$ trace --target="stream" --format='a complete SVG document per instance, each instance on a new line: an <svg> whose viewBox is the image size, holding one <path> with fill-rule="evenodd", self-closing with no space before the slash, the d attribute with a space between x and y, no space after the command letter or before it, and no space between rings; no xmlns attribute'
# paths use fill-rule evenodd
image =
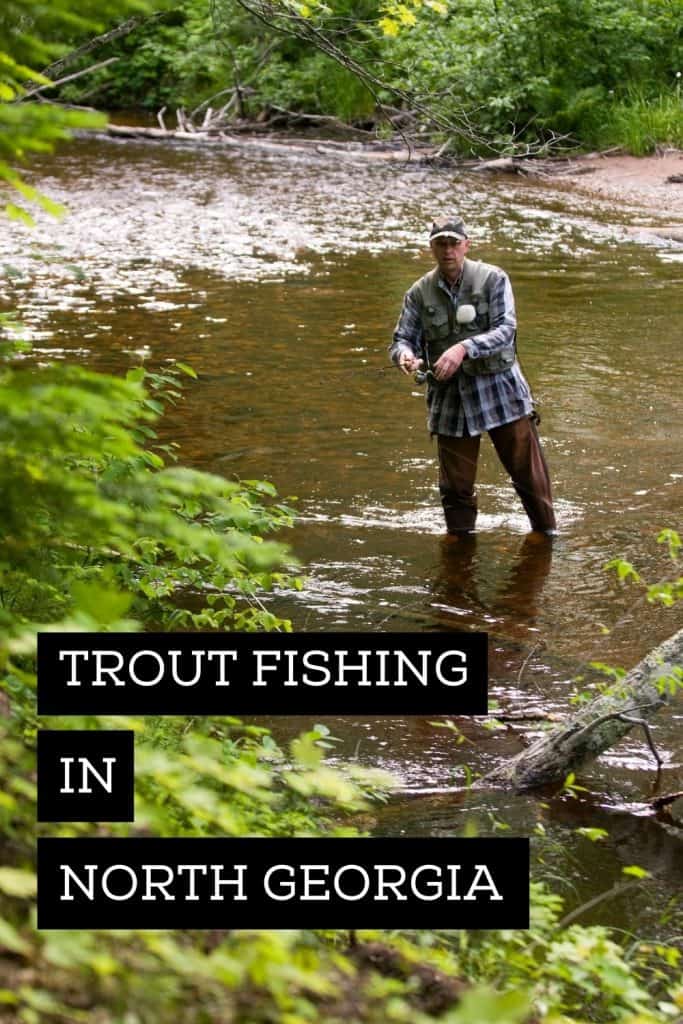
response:
<svg viewBox="0 0 683 1024"><path fill-rule="evenodd" d="M505 713L567 713L569 695L597 680L591 661L628 668L683 624L683 610L650 607L637 586L622 587L603 566L618 555L634 563L648 583L675 573L657 533L665 527L682 528L683 494L683 247L638 231L655 220L633 207L575 193L561 183L481 177L413 164L368 161L360 154L210 149L89 138L32 167L30 181L71 209L61 222L41 215L34 230L6 223L0 238L0 266L4 266L0 309L17 311L34 346L29 360L69 359L99 371L120 373L143 360L153 368L172 358L191 364L200 376L162 425L164 439L179 442L182 462L220 475L271 480L282 497L297 496L298 522L286 537L301 563L305 589L272 598L272 610L291 619L295 630L391 632L485 630L490 636L490 696ZM652 873L647 883L594 907L579 919L660 936L681 936L681 830L654 818L646 803L655 792L654 761L641 733L635 730L582 777L587 793L516 797L504 792L467 793L462 764L481 774L536 734L536 724L488 730L481 719L458 720L459 736L423 718L323 719L338 741L334 755L393 772L399 792L373 815L372 829L380 835L444 836L463 833L534 835L534 879L547 878L572 907L619 882L623 866L638 864ZM473 239L471 255L503 266L511 276L517 302L520 357L542 418L541 433L553 481L561 536L553 543L528 533L526 518L488 440L482 445L478 481L480 513L476 538L466 545L445 544L436 483L435 450L425 428L424 391L389 365L387 348L405 289L431 266L425 236L433 215L453 210L462 215ZM662 793L683 789L681 700L654 718L653 735L665 763L658 787ZM315 719L259 719L283 743ZM593 843L576 829L604 827L609 838Z"/></svg>

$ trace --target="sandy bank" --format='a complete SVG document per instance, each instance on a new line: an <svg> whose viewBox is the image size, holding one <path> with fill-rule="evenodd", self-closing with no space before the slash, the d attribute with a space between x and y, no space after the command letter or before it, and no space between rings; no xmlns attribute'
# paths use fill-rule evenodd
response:
<svg viewBox="0 0 683 1024"><path fill-rule="evenodd" d="M576 159L577 173L563 176L563 181L568 182L573 190L619 203L624 213L631 214L641 233L645 228L644 219L651 219L651 229L654 234L683 242L683 151L667 151L659 156L635 157L621 154L593 156ZM678 182L666 180L678 176L682 179Z"/></svg>

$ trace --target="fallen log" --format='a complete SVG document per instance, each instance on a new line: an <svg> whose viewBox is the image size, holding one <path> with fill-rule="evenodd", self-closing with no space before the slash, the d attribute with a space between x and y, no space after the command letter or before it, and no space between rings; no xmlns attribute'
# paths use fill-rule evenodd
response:
<svg viewBox="0 0 683 1024"><path fill-rule="evenodd" d="M672 804L678 800L683 799L683 791L680 791L663 795L653 799L650 801L650 805L654 810L659 811L670 806Z"/></svg>
<svg viewBox="0 0 683 1024"><path fill-rule="evenodd" d="M665 225L653 227L640 227L637 229L639 233L644 233L652 236L656 238L661 238L672 241L683 242L683 227L675 225Z"/></svg>
<svg viewBox="0 0 683 1024"><path fill-rule="evenodd" d="M470 169L475 172L500 173L525 174L525 171L520 162L511 157L500 157L479 163Z"/></svg>
<svg viewBox="0 0 683 1024"><path fill-rule="evenodd" d="M405 149L390 141L372 139L367 141L353 140L343 141L312 139L273 133L270 124L261 124L250 122L246 124L232 123L228 131L211 128L196 127L194 131L147 126L133 126L110 123L103 129L86 129L76 130L77 135L83 137L109 137L165 141L202 146L222 146L288 155L300 153L308 155L315 153L375 161L426 163L431 159L434 150L425 146L418 151ZM260 138L256 137L260 130L268 137Z"/></svg>
<svg viewBox="0 0 683 1024"><path fill-rule="evenodd" d="M594 173L595 167L586 165L575 160L562 157L549 158L523 157L502 157L472 164L467 168L473 172L517 174L522 176L545 178L559 176L576 176Z"/></svg>
<svg viewBox="0 0 683 1024"><path fill-rule="evenodd" d="M652 651L607 693L597 697L557 727L537 740L527 748L476 783L477 788L502 784L519 792L533 789L552 783L560 783L571 773L577 771L617 742L635 726L643 726L650 741L646 721L668 702L668 688L661 682L674 674L679 677L683 669L683 628Z"/></svg>

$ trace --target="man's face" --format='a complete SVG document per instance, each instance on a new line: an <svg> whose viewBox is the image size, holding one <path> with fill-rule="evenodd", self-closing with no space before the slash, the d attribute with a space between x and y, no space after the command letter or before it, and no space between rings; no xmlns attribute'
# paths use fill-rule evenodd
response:
<svg viewBox="0 0 683 1024"><path fill-rule="evenodd" d="M456 281L462 270L465 257L470 245L470 239L459 239L454 236L442 236L431 241L429 245L441 273L447 280Z"/></svg>

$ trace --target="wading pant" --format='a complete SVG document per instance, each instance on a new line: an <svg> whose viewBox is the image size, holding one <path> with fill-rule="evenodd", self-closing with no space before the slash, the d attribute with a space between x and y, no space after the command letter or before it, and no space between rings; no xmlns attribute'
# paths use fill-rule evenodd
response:
<svg viewBox="0 0 683 1024"><path fill-rule="evenodd" d="M511 478L534 530L544 531L556 529L548 469L544 458L535 424L530 417L524 417L488 431L499 458ZM474 529L477 512L477 501L474 488L481 436L454 437L437 434L440 473L439 482L442 503L448 532L457 533Z"/></svg>

